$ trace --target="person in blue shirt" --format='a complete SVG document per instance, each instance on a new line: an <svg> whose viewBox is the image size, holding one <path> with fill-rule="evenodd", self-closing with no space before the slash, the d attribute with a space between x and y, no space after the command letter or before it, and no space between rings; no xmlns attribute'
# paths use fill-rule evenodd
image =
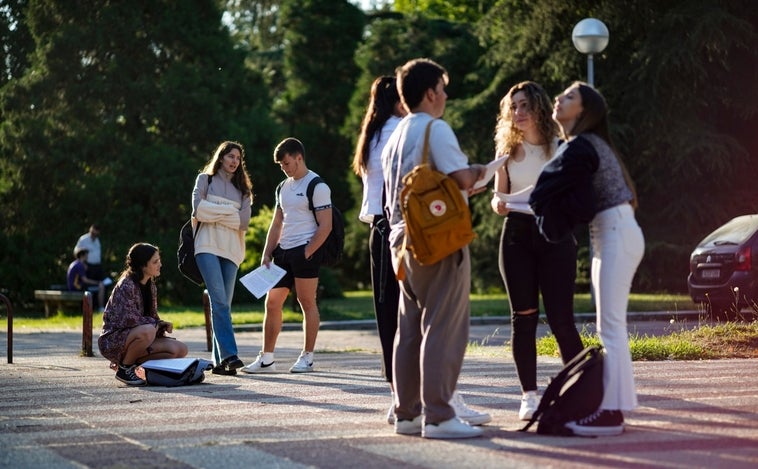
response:
<svg viewBox="0 0 758 469"><path fill-rule="evenodd" d="M104 305L105 291L105 286L103 280L96 280L92 279L87 276L87 262L89 251L80 247L75 253L76 258L69 266L67 272L67 288L71 291L90 291L98 293L97 301L98 309L101 311Z"/></svg>

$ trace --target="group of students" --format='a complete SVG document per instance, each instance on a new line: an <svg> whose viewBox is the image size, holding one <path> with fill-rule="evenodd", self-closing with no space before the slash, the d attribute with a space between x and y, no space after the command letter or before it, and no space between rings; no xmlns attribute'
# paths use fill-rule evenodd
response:
<svg viewBox="0 0 758 469"><path fill-rule="evenodd" d="M634 216L637 194L608 134L607 105L597 89L576 81L553 101L537 83L527 81L513 86L501 101L495 135L496 158L508 158L496 175L492 210L505 218L499 248L499 266L510 302L512 350L522 391L519 419L529 420L538 406L536 335L541 292L545 314L565 363L582 350L582 342L574 324L573 299L577 255L572 222L557 239L547 240L533 212L510 210L501 197L534 187L535 202L552 208L539 217L571 220L573 205L587 203L592 253L591 277L597 313L597 329L606 351L603 402L596 412L584 419L566 424L579 436L617 435L623 432L623 412L634 409L637 403L626 325L626 311L632 279L644 251L644 239ZM395 76L381 76L373 82L352 165L364 183L359 219L370 224L369 249L375 314L383 358L382 367L393 400L386 419L398 433L433 438L469 438L483 434L479 426L492 420L488 414L469 409L456 389L468 340L469 323L470 261L468 246L432 265L421 265L410 255L402 255L406 228L400 212L402 177L420 163L425 129L431 121L428 158L433 167L454 179L466 198L486 190L473 187L486 173L485 165L470 164L451 128L443 119L449 76L444 68L430 59L414 59L397 68ZM309 181L318 176L305 165L305 149L299 140L287 137L274 150L274 159L287 177L276 191L276 204L260 262L285 268L286 274L266 296L262 348L253 363L246 366L239 358L231 322L231 304L238 267L245 255L244 236L250 217L252 189L240 143L223 142L194 182L192 219L201 224L196 237L196 259L210 296L213 333L213 373L229 375L275 371L274 348L281 328L283 303L293 287L304 315L302 352L289 372L313 372L313 354L320 321L316 299L320 262L319 248L331 230L331 193L326 183L315 186L312 213L305 192ZM136 365L150 359L186 356L187 347L165 335L172 327L158 318L155 279L161 272L158 248L141 242L128 251L126 267L105 308L103 332L99 340L101 354L110 360L119 380L132 386L146 383L134 373ZM401 267L406 272L402 281L395 276Z"/></svg>
<svg viewBox="0 0 758 469"><path fill-rule="evenodd" d="M539 84L527 80L512 87L502 100L495 130L495 158L508 158L496 174L492 210L504 217L498 260L511 308L511 347L522 391L519 419L530 420L538 405L536 334L539 318L539 299L541 293L546 316L565 364L584 348L574 323L573 302L577 253L572 224L558 238L547 240L532 210L509 210L502 195L534 190L540 204L555 207L543 217L572 219L572 204L581 203L589 221L592 254L591 278L596 304L598 331L607 353L604 368L604 399L599 409L585 419L566 424L575 434L586 436L616 435L623 432L623 412L634 409L637 403L626 324L626 311L632 279L644 251L644 237L633 215L637 204L635 189L608 133L607 104L598 91L585 83L575 82L553 101ZM461 397L455 390L468 337L470 261L467 247L432 266L421 266L410 256L399 256L405 235L399 203L403 176L420 162L425 127L433 119L428 158L436 169L451 176L466 195L475 195L474 183L484 175L481 165L469 164L448 124L438 118L444 113L448 75L442 66L426 59L415 59L398 68L395 75L375 79L352 167L365 183L359 219L371 225L369 244L374 304L383 356L383 368L393 396L390 418L399 434L419 434L428 438L468 438L482 433L455 408ZM395 276L401 259L407 276L399 283Z"/></svg>
<svg viewBox="0 0 758 469"><path fill-rule="evenodd" d="M310 181L319 176L305 166L305 147L299 140L290 137L282 141L274 150L274 160L288 177L276 192L276 206L268 232L261 263L267 266L273 262L287 273L266 295L263 346L256 361L246 366L238 356L238 349L232 325L231 307L239 266L245 258L245 233L249 224L253 199L252 184L246 168L243 145L232 141L222 142L196 178L192 194L195 258L209 296L211 307L213 374L236 375L239 369L249 373L275 371L274 350L282 324L282 309L290 290L294 288L304 315L304 343L302 352L289 371L295 373L313 372L313 353L319 326L319 314L316 299L321 258L319 249L331 231L331 196L329 187L325 183L316 184L312 198L314 209L310 210L305 189ZM138 386L147 384L138 374L137 365L153 359L180 358L187 354L187 346L165 334L172 332L173 326L158 317L155 278L160 275L161 263L158 248L146 243L132 245L127 255L126 265L104 309L102 331L98 343L102 355L110 360L117 379L128 385Z"/></svg>

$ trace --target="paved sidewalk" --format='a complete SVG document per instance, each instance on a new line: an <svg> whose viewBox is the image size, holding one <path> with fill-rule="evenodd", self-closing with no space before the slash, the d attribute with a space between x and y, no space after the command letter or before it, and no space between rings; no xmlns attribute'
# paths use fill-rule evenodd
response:
<svg viewBox="0 0 758 469"><path fill-rule="evenodd" d="M493 414L483 438L445 441L395 435L385 416L390 403L387 385L379 375L379 342L374 330L323 330L319 335L314 373L297 375L286 372L301 349L302 334L298 331L283 331L277 352L278 374L225 377L208 374L202 385L177 388L129 388L115 380L104 359L78 357L82 334L74 332L39 333L17 330L14 335L14 364L0 363L0 467L17 468L145 467L178 468L304 468L359 467L363 469L393 467L432 468L512 468L587 467L737 468L758 467L758 360L727 360L684 362L635 362L640 408L626 415L627 429L623 436L603 438L553 437L517 432L521 425L516 416L520 395L513 362L501 346L509 336L508 326L474 325L470 335L481 347L470 347L458 386L470 406ZM189 329L173 334L188 343L191 355L207 359L204 329ZM260 331L237 332L241 358L248 363L260 348ZM539 357L539 381L542 388L561 367L558 359ZM6 337L1 335L0 350L6 350Z"/></svg>

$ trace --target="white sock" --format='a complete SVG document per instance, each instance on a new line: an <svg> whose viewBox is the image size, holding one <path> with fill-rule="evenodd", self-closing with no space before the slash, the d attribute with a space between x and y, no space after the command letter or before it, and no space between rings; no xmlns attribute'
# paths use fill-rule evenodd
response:
<svg viewBox="0 0 758 469"><path fill-rule="evenodd" d="M314 352L307 352L303 351L301 354L302 357L305 357L308 363L312 363L313 361Z"/></svg>
<svg viewBox="0 0 758 469"><path fill-rule="evenodd" d="M269 364L274 361L274 353L272 352L263 352L262 355L262 363L265 364Z"/></svg>

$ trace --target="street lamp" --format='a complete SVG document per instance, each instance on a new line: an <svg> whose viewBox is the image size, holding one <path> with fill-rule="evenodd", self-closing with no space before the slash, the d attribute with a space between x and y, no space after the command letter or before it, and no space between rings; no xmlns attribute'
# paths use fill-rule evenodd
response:
<svg viewBox="0 0 758 469"><path fill-rule="evenodd" d="M593 55L602 52L606 47L609 41L609 30L603 22L594 18L585 18L576 24L572 33L572 40L575 47L578 51L587 55L587 80L590 85L594 86L594 74Z"/></svg>

